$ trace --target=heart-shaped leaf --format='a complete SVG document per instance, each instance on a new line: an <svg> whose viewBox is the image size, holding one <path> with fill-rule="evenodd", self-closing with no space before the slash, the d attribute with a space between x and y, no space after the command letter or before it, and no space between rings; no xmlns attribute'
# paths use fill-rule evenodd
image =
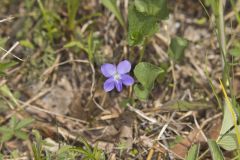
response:
<svg viewBox="0 0 240 160"><path fill-rule="evenodd" d="M175 61L178 61L182 59L184 55L184 52L186 48L188 45L188 41L180 37L175 37L171 39L170 48L169 46L168 53L170 58Z"/></svg>
<svg viewBox="0 0 240 160"><path fill-rule="evenodd" d="M164 19L168 17L169 11L167 7L167 1L165 0L135 0L134 3L135 6L138 12L140 12L146 15L149 15L158 17L160 19Z"/></svg>
<svg viewBox="0 0 240 160"><path fill-rule="evenodd" d="M136 84L134 87L134 91L138 98L143 99L147 99L149 94L152 89L154 85L154 83L156 79L159 75L160 74L164 72L165 71L161 68L155 65L145 62L141 62L136 66L134 70L134 74L137 79L141 84L142 85Z"/></svg>
<svg viewBox="0 0 240 160"><path fill-rule="evenodd" d="M169 13L167 7L167 1L165 0L135 0L134 3L133 3L129 5L128 22L129 26L128 27L128 41L129 45L142 45L146 38L150 37L151 36L157 32L159 28L159 21L167 18Z"/></svg>
<svg viewBox="0 0 240 160"><path fill-rule="evenodd" d="M235 130L235 129L234 127L231 131L226 134L218 141L218 145L225 149L225 150L232 151L238 148L239 145L238 142ZM239 131L240 129L240 124L238 127Z"/></svg>

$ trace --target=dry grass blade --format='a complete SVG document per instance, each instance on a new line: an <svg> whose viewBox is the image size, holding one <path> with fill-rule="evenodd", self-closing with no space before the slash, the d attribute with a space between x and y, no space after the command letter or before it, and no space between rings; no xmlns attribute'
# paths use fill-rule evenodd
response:
<svg viewBox="0 0 240 160"><path fill-rule="evenodd" d="M157 123L157 120L154 118L146 116L143 112L133 107L129 104L127 104L127 105L131 111L135 112L135 113L146 120L147 120L152 123L154 124Z"/></svg>
<svg viewBox="0 0 240 160"><path fill-rule="evenodd" d="M6 22L10 22L13 18L14 20L14 17L10 16L4 19L0 20L0 23Z"/></svg>
<svg viewBox="0 0 240 160"><path fill-rule="evenodd" d="M11 53L19 44L19 42L15 42L13 46L0 58L0 60L4 60L10 53L11 55ZM18 59L19 59L19 58L18 57Z"/></svg>

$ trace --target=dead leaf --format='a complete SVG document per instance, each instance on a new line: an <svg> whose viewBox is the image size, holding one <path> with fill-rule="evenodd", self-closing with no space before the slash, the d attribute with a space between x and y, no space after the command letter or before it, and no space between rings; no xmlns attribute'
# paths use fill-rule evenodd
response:
<svg viewBox="0 0 240 160"><path fill-rule="evenodd" d="M48 109L53 112L61 114L67 114L69 111L69 105L71 104L73 97L73 92L70 83L67 79L66 77L63 77L56 86L53 86L52 90L42 98L40 100L36 101L42 105L40 106L44 106L48 108L45 109Z"/></svg>
<svg viewBox="0 0 240 160"><path fill-rule="evenodd" d="M139 140L140 144L147 148L152 148L153 146L153 141L148 137L144 135L142 136L141 136Z"/></svg>
<svg viewBox="0 0 240 160"><path fill-rule="evenodd" d="M171 151L172 151L178 155L182 157L185 157L188 151L192 144L197 143L205 142L204 138L200 132L199 129L196 128L192 130L187 137L182 140L172 148L171 147Z"/></svg>
<svg viewBox="0 0 240 160"><path fill-rule="evenodd" d="M112 152L114 148L114 144L112 143L107 142L103 141L99 141L96 143L98 148L105 151L107 153L111 153Z"/></svg>

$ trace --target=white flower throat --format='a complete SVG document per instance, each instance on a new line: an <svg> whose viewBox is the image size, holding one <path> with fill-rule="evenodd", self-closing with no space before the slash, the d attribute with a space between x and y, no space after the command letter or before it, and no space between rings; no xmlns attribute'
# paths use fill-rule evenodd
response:
<svg viewBox="0 0 240 160"><path fill-rule="evenodd" d="M120 75L117 73L114 74L114 79L116 80L120 80Z"/></svg>

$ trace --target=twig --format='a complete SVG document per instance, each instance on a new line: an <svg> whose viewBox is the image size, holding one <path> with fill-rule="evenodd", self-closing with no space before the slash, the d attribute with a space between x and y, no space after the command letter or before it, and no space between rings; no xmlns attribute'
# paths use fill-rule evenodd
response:
<svg viewBox="0 0 240 160"><path fill-rule="evenodd" d="M146 160L152 160L153 155L154 153L154 149L152 147L149 152Z"/></svg>
<svg viewBox="0 0 240 160"><path fill-rule="evenodd" d="M210 123L208 122L211 122L215 119L221 116L222 116L223 113L221 112L218 114L214 115L214 116L207 119L201 124L201 128L203 128L208 124Z"/></svg>
<svg viewBox="0 0 240 160"><path fill-rule="evenodd" d="M12 51L18 46L19 42L15 42L13 46L1 57L1 60L4 60L11 52Z"/></svg>
<svg viewBox="0 0 240 160"><path fill-rule="evenodd" d="M95 71L94 67L92 63L89 63L92 70L92 83L91 87L90 96L92 99L94 103L98 108L104 112L108 112L98 103L97 103L94 97L95 83L96 79L95 81Z"/></svg>
<svg viewBox="0 0 240 160"><path fill-rule="evenodd" d="M210 149L209 148L203 152L198 158L198 160L200 160L208 153Z"/></svg>
<svg viewBox="0 0 240 160"><path fill-rule="evenodd" d="M0 23L8 21L9 22L15 17L10 16L6 18L1 20L0 19Z"/></svg>
<svg viewBox="0 0 240 160"><path fill-rule="evenodd" d="M21 61L24 62L24 60L15 55L10 53L12 56ZM8 52L8 51L1 47L0 48L0 49L6 52Z"/></svg>
<svg viewBox="0 0 240 160"><path fill-rule="evenodd" d="M175 95L176 84L176 80L174 67L174 63L171 59L171 66L173 81L173 88L172 92L171 99L174 99Z"/></svg>
<svg viewBox="0 0 240 160"><path fill-rule="evenodd" d="M5 79L1 81L0 82L0 87L6 83L8 81Z"/></svg>
<svg viewBox="0 0 240 160"><path fill-rule="evenodd" d="M157 123L157 120L154 118L152 118L147 116L141 111L133 107L129 104L127 104L127 105L131 111L135 112L137 114L143 118L154 124L155 123Z"/></svg>
<svg viewBox="0 0 240 160"><path fill-rule="evenodd" d="M198 122L197 121L196 116L193 112L193 116L195 124L198 129L207 143L208 140L206 136L202 130L202 128L200 127Z"/></svg>
<svg viewBox="0 0 240 160"><path fill-rule="evenodd" d="M172 120L176 113L177 112L173 112L173 113L168 121L162 128L157 138L157 140L161 140L159 139L163 136L162 135L171 121Z"/></svg>

